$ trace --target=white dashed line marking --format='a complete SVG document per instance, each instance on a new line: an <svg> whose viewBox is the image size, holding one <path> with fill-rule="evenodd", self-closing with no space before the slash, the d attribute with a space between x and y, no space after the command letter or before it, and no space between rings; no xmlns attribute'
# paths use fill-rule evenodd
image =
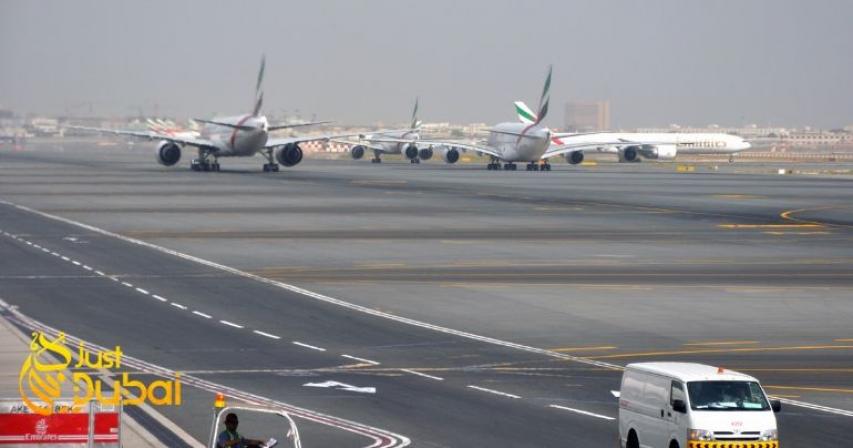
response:
<svg viewBox="0 0 853 448"><path fill-rule="evenodd" d="M41 250L45 253L50 253L50 250L46 248L42 248Z"/></svg>
<svg viewBox="0 0 853 448"><path fill-rule="evenodd" d="M135 288L137 292L147 295L149 294L149 291L146 290L138 287L136 288Z"/></svg>
<svg viewBox="0 0 853 448"><path fill-rule="evenodd" d="M552 408L560 409L579 414L588 416L602 419L611 421L616 419L615 418L582 410L558 405L552 404L548 406Z"/></svg>
<svg viewBox="0 0 853 448"><path fill-rule="evenodd" d="M273 339L277 339L276 340L280 339L280 337L272 334L257 330L253 330L253 333L263 336Z"/></svg>
<svg viewBox="0 0 853 448"><path fill-rule="evenodd" d="M414 375L423 377L439 381L443 381L445 379L440 377L430 375L413 370L407 369L401 369L401 371Z"/></svg>
<svg viewBox="0 0 853 448"><path fill-rule="evenodd" d="M240 329L244 328L243 326L235 323L223 320L220 320L219 322L225 325Z"/></svg>
<svg viewBox="0 0 853 448"><path fill-rule="evenodd" d="M85 265L81 266L85 269L89 271L93 271L93 267L92 269L91 267L87 265Z"/></svg>
<svg viewBox="0 0 853 448"><path fill-rule="evenodd" d="M327 349L311 345L296 341L292 341L293 344L296 345L318 351L325 352L326 350Z"/></svg>
<svg viewBox="0 0 853 448"><path fill-rule="evenodd" d="M110 277L111 279L112 280L116 282L119 282L120 281L118 277Z"/></svg>
<svg viewBox="0 0 853 448"><path fill-rule="evenodd" d="M61 256L62 260L66 261L70 261L70 259L66 256Z"/></svg>
<svg viewBox="0 0 853 448"><path fill-rule="evenodd" d="M473 389L492 394L506 397L510 398L519 399L522 397L520 396L503 392L491 389L481 387L473 385L469 385L466 387Z"/></svg>
<svg viewBox="0 0 853 448"><path fill-rule="evenodd" d="M168 302L168 300L156 294L152 294L151 296L156 299L162 302Z"/></svg>
<svg viewBox="0 0 853 448"><path fill-rule="evenodd" d="M83 265L78 261L74 260L73 259L72 264L79 266Z"/></svg>
<svg viewBox="0 0 853 448"><path fill-rule="evenodd" d="M350 359L354 360L373 365L380 365L380 363L375 361L370 360L349 355L345 354L344 354L340 356Z"/></svg>
<svg viewBox="0 0 853 448"><path fill-rule="evenodd" d="M28 245L32 246L34 244L29 241L24 242Z"/></svg>
<svg viewBox="0 0 853 448"><path fill-rule="evenodd" d="M105 273L99 270L95 270L94 273L100 276L104 276L105 274Z"/></svg>
<svg viewBox="0 0 853 448"><path fill-rule="evenodd" d="M60 255L60 254L55 252L51 252L51 255L59 257Z"/></svg>
<svg viewBox="0 0 853 448"><path fill-rule="evenodd" d="M121 284L127 287L131 287L131 288L135 287L130 283L126 282L121 282Z"/></svg>
<svg viewBox="0 0 853 448"><path fill-rule="evenodd" d="M196 311L191 312L194 314L202 317L208 319L210 319L212 316L209 315L196 310Z"/></svg>
<svg viewBox="0 0 853 448"><path fill-rule="evenodd" d="M171 305L182 310L186 310L187 308L186 306L173 302L171 302L170 305Z"/></svg>

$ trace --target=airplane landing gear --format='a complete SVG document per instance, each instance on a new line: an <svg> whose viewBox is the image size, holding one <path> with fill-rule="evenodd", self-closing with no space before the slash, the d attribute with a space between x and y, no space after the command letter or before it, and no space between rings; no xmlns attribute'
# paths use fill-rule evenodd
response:
<svg viewBox="0 0 853 448"><path fill-rule="evenodd" d="M378 157L371 159L371 163L377 163L377 164L382 162L382 160Z"/></svg>
<svg viewBox="0 0 853 448"><path fill-rule="evenodd" d="M273 150L270 149L265 152L268 161L269 162L263 165L263 172L279 172L279 165L275 161Z"/></svg>
<svg viewBox="0 0 853 448"><path fill-rule="evenodd" d="M212 171L216 172L220 171L220 166L218 162L218 158L214 156L214 160L212 163L209 161L210 153L203 149L199 148L198 153L198 158L192 160L190 166L192 171L201 172L205 172Z"/></svg>
<svg viewBox="0 0 853 448"><path fill-rule="evenodd" d="M490 162L491 163L487 164L487 170L499 170L501 169L501 165L500 163Z"/></svg>
<svg viewBox="0 0 853 448"><path fill-rule="evenodd" d="M410 163L413 164L418 164L420 163L420 159L418 158L412 158L414 159L410 159Z"/></svg>
<svg viewBox="0 0 853 448"><path fill-rule="evenodd" d="M526 170L529 171L538 171L539 169L539 165L534 162L533 162L526 164Z"/></svg>

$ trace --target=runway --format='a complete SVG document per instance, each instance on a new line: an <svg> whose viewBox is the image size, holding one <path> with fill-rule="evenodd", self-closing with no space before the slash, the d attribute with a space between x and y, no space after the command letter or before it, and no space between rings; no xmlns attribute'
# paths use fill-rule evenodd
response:
<svg viewBox="0 0 853 448"><path fill-rule="evenodd" d="M771 166L742 164L678 174L671 164L601 164L591 168L555 164L553 172L488 172L482 166L310 160L275 174L260 173L260 160L223 160L221 174L160 168L144 147L80 145L31 145L24 151L0 150L0 296L31 318L101 346L121 345L127 355L211 384L340 419L338 426L299 418L304 443L317 446L368 446L372 440L345 428L350 421L414 446L615 446L617 403L609 392L619 388L620 365L647 360L690 360L725 366L757 376L770 393L790 400L778 416L785 447L838 447L848 442L843 430L853 416L853 211L853 180L841 176L770 176ZM206 440L212 395L208 389L187 387L184 406L158 409L201 441ZM304 385L328 381L376 390L372 394Z"/></svg>

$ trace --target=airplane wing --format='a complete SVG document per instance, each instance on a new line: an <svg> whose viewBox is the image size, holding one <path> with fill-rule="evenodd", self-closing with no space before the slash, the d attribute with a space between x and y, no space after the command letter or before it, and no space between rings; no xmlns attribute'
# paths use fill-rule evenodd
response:
<svg viewBox="0 0 853 448"><path fill-rule="evenodd" d="M337 139L329 139L330 142L347 145L356 146L362 146L371 150L382 152L385 152L385 148L371 144L372 140L356 141Z"/></svg>
<svg viewBox="0 0 853 448"><path fill-rule="evenodd" d="M120 135L150 140L163 140L185 145L197 147L212 148L216 147L212 141L195 137L184 135L172 135L151 131L141 131L119 130L78 126L65 126L66 128L84 131L107 134Z"/></svg>
<svg viewBox="0 0 853 448"><path fill-rule="evenodd" d="M482 154L499 158L501 158L501 154L494 148L488 146L469 143L465 143L456 141L440 141L434 140L412 139L378 138L380 139L371 139L371 141L378 143L408 143L420 146L447 146L460 148L473 151Z"/></svg>
<svg viewBox="0 0 853 448"><path fill-rule="evenodd" d="M315 135L294 137L278 138L269 138L264 148L272 148L289 144L293 144L314 141L332 141L338 139L342 139L362 136L365 133L349 133L345 134L323 135ZM369 139L372 141L378 141L375 139ZM393 132L391 131L382 131L385 132Z"/></svg>
<svg viewBox="0 0 853 448"><path fill-rule="evenodd" d="M333 123L333 121L318 121L314 122L310 122L290 124L270 125L268 127L268 131L272 132L277 130L294 128L299 127L311 126L323 124ZM196 121L201 121L200 119Z"/></svg>
<svg viewBox="0 0 853 448"><path fill-rule="evenodd" d="M636 140L615 139L607 141L584 142L584 141L559 144L552 144L541 157L545 159L571 152L580 151L587 151L600 148L610 148L622 146L647 145L657 145L672 144L664 142ZM610 150L606 150L602 152L617 152ZM555 137L552 142L555 140L560 141Z"/></svg>

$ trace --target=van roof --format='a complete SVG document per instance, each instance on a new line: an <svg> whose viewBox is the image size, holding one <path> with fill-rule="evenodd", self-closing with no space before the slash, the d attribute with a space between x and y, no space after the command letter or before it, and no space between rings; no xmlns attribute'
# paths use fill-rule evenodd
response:
<svg viewBox="0 0 853 448"><path fill-rule="evenodd" d="M626 366L626 370L637 370L673 378L684 382L695 381L757 381L755 378L732 370L696 363L672 362L647 362L645 363L634 363Z"/></svg>

